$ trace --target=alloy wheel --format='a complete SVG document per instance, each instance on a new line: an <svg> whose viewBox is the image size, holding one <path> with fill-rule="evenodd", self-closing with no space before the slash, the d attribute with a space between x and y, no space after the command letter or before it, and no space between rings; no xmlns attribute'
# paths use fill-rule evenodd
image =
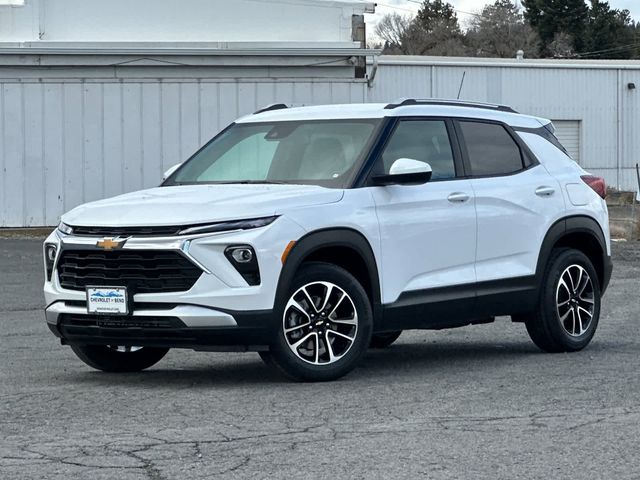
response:
<svg viewBox="0 0 640 480"><path fill-rule="evenodd" d="M315 365L325 365L332 364L344 357L354 344L358 329L358 314L354 303L350 296L340 287L330 282L314 282L305 285L296 291L290 298L285 307L283 317L283 330L286 342L293 353L300 359L307 363Z"/></svg>
<svg viewBox="0 0 640 480"><path fill-rule="evenodd" d="M559 321L566 333L573 337L580 337L588 330L593 318L595 307L595 299L593 283L588 273L582 266L575 264L566 268L560 277L556 291L556 309Z"/></svg>

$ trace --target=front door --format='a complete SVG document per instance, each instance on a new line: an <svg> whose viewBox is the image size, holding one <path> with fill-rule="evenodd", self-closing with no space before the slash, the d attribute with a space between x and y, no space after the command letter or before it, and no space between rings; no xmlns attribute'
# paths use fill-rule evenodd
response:
<svg viewBox="0 0 640 480"><path fill-rule="evenodd" d="M373 175L388 173L393 162L401 157L427 162L433 170L432 180L422 185L395 185L371 187L379 223L381 242L381 259L382 299L385 306L385 323L397 322L408 329L413 321L416 326L431 326L441 323L451 323L455 312L447 309L440 311L429 306L451 304L450 300L457 299L472 300L475 295L476 216L474 195L470 180L461 178L462 163L452 141L453 125L449 120L421 118L399 120L383 152L374 168ZM469 303L461 302L456 305L469 307Z"/></svg>

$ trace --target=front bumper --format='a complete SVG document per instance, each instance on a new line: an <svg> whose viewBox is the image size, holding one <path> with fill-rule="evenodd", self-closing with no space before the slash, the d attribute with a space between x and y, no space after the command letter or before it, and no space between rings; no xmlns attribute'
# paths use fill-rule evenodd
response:
<svg viewBox="0 0 640 480"><path fill-rule="evenodd" d="M190 348L198 350L251 350L258 351L267 349L271 341L271 311L239 312L224 312L204 307L191 305L137 305L129 316L115 316L89 315L85 307L75 303L59 301L46 308L45 315L48 327L65 344L83 344L179 348Z"/></svg>
<svg viewBox="0 0 640 480"><path fill-rule="evenodd" d="M94 249L98 238L68 235L55 231L44 243L57 245L58 252L51 279L45 282L44 289L47 306L45 314L48 327L66 344L107 344L129 346L181 347L210 350L236 346L240 349L260 350L271 342L272 313L281 267L281 255L290 240L299 238L303 232L298 225L282 217L269 226L255 229L178 237L131 237L119 248L123 251L150 250L180 252L203 270L202 275L188 291L151 293L138 293L132 290L132 306L130 315L119 317L91 316L86 310L86 291L63 289L56 268L62 251ZM260 285L250 286L230 263L224 253L228 245L252 245L257 255L262 281Z"/></svg>

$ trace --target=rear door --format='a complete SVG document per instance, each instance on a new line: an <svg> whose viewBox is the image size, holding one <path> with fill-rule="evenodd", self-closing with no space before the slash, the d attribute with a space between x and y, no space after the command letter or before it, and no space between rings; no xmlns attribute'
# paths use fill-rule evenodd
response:
<svg viewBox="0 0 640 480"><path fill-rule="evenodd" d="M533 156L510 128L500 123L472 120L461 120L456 122L456 127L461 143L466 168L470 175L475 198L478 225L477 238L476 271L478 283L478 295L489 292L500 292L502 288L509 290L532 285L542 242L550 226L564 208L564 201L557 182Z"/></svg>

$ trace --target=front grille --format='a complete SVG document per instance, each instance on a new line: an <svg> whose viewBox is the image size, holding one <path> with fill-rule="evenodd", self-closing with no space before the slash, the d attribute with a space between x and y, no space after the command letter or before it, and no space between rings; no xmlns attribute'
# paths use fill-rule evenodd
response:
<svg viewBox="0 0 640 480"><path fill-rule="evenodd" d="M114 237L145 236L174 236L186 228L190 228L190 226L161 226L139 227L97 227L73 226L73 231L74 235L87 236Z"/></svg>
<svg viewBox="0 0 640 480"><path fill-rule="evenodd" d="M124 250L115 251L77 250L62 251L57 267L60 283L63 288L73 290L84 290L88 286L126 286L130 294L146 293L181 292L191 289L203 272L179 252Z"/></svg>

